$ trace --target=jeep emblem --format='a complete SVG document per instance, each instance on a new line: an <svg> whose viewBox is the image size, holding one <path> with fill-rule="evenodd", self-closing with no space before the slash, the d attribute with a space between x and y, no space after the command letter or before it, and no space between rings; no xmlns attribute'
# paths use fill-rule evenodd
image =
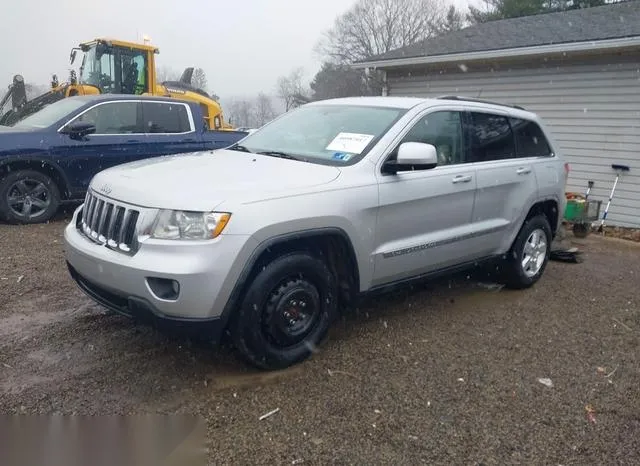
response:
<svg viewBox="0 0 640 466"><path fill-rule="evenodd" d="M100 185L99 191L100 191L105 194L108 195L112 190L110 186L106 184L105 184L101 186Z"/></svg>

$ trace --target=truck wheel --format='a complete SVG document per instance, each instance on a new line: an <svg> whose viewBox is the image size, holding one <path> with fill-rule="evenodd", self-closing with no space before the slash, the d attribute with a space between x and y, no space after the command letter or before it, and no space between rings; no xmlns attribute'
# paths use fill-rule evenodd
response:
<svg viewBox="0 0 640 466"><path fill-rule="evenodd" d="M507 288L516 289L528 288L537 282L544 272L550 256L552 237L551 229L548 219L543 215L539 215L526 220L515 240L501 268L501 281Z"/></svg>
<svg viewBox="0 0 640 466"><path fill-rule="evenodd" d="M11 172L0 181L0 216L10 223L32 224L46 222L57 212L60 204L60 193L54 181L48 176L40 172L32 170L20 170L15 172Z"/></svg>
<svg viewBox="0 0 640 466"><path fill-rule="evenodd" d="M337 314L337 287L335 279L324 262L306 253L294 253L277 258L259 271L251 283L239 308L235 314L231 329L231 335L235 346L248 361L259 368L269 370L286 368L309 357L325 336L331 323Z"/></svg>

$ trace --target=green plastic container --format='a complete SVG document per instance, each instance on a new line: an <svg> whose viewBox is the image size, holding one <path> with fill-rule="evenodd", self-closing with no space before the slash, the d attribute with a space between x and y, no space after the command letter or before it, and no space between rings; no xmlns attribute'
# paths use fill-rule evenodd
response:
<svg viewBox="0 0 640 466"><path fill-rule="evenodd" d="M585 210L587 203L583 200L578 200L572 199L567 201L564 217L567 221L571 222L580 221L584 218Z"/></svg>

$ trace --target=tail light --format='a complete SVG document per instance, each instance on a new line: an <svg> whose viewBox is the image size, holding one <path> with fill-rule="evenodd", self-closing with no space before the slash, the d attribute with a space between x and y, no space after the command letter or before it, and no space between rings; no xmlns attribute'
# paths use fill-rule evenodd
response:
<svg viewBox="0 0 640 466"><path fill-rule="evenodd" d="M570 170L570 167L569 163L565 162L564 164L565 178L568 178Z"/></svg>

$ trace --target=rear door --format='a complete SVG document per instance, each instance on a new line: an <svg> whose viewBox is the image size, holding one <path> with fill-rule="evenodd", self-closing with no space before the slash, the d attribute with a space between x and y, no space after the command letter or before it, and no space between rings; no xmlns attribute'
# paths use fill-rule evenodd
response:
<svg viewBox="0 0 640 466"><path fill-rule="evenodd" d="M149 135L149 145L148 149L150 157L187 152L193 152L203 150L204 146L201 135L197 134L196 127L189 105L181 102L149 101L143 101L142 108L144 132Z"/></svg>
<svg viewBox="0 0 640 466"><path fill-rule="evenodd" d="M435 145L439 158L439 164L435 169L404 172L393 175L378 173L379 191L379 203L374 256L375 265L373 286L398 281L465 262L469 253L462 245L464 237L469 234L476 186L475 167L464 163L465 148L461 112L453 110L430 110L417 120L386 159L393 159L397 153L397 147L404 142L420 142Z"/></svg>
<svg viewBox="0 0 640 466"><path fill-rule="evenodd" d="M535 167L536 159L529 157L518 157L515 134L511 125L512 121L506 113L473 110L465 113L465 126L469 142L467 158L476 171L477 187L473 216L473 224L477 234L470 246L481 257L495 254L508 247L507 243L515 229L519 229L524 216L537 197L538 193Z"/></svg>
<svg viewBox="0 0 640 466"><path fill-rule="evenodd" d="M101 102L89 108L66 123L77 122L87 122L95 125L96 131L82 140L75 140L64 134L59 134L57 142L52 145L52 152L55 159L65 171L74 190L85 191L94 175L103 170L113 166L137 160L143 157L145 153L147 140L142 131L142 118L140 102L133 100L118 100L107 102Z"/></svg>

